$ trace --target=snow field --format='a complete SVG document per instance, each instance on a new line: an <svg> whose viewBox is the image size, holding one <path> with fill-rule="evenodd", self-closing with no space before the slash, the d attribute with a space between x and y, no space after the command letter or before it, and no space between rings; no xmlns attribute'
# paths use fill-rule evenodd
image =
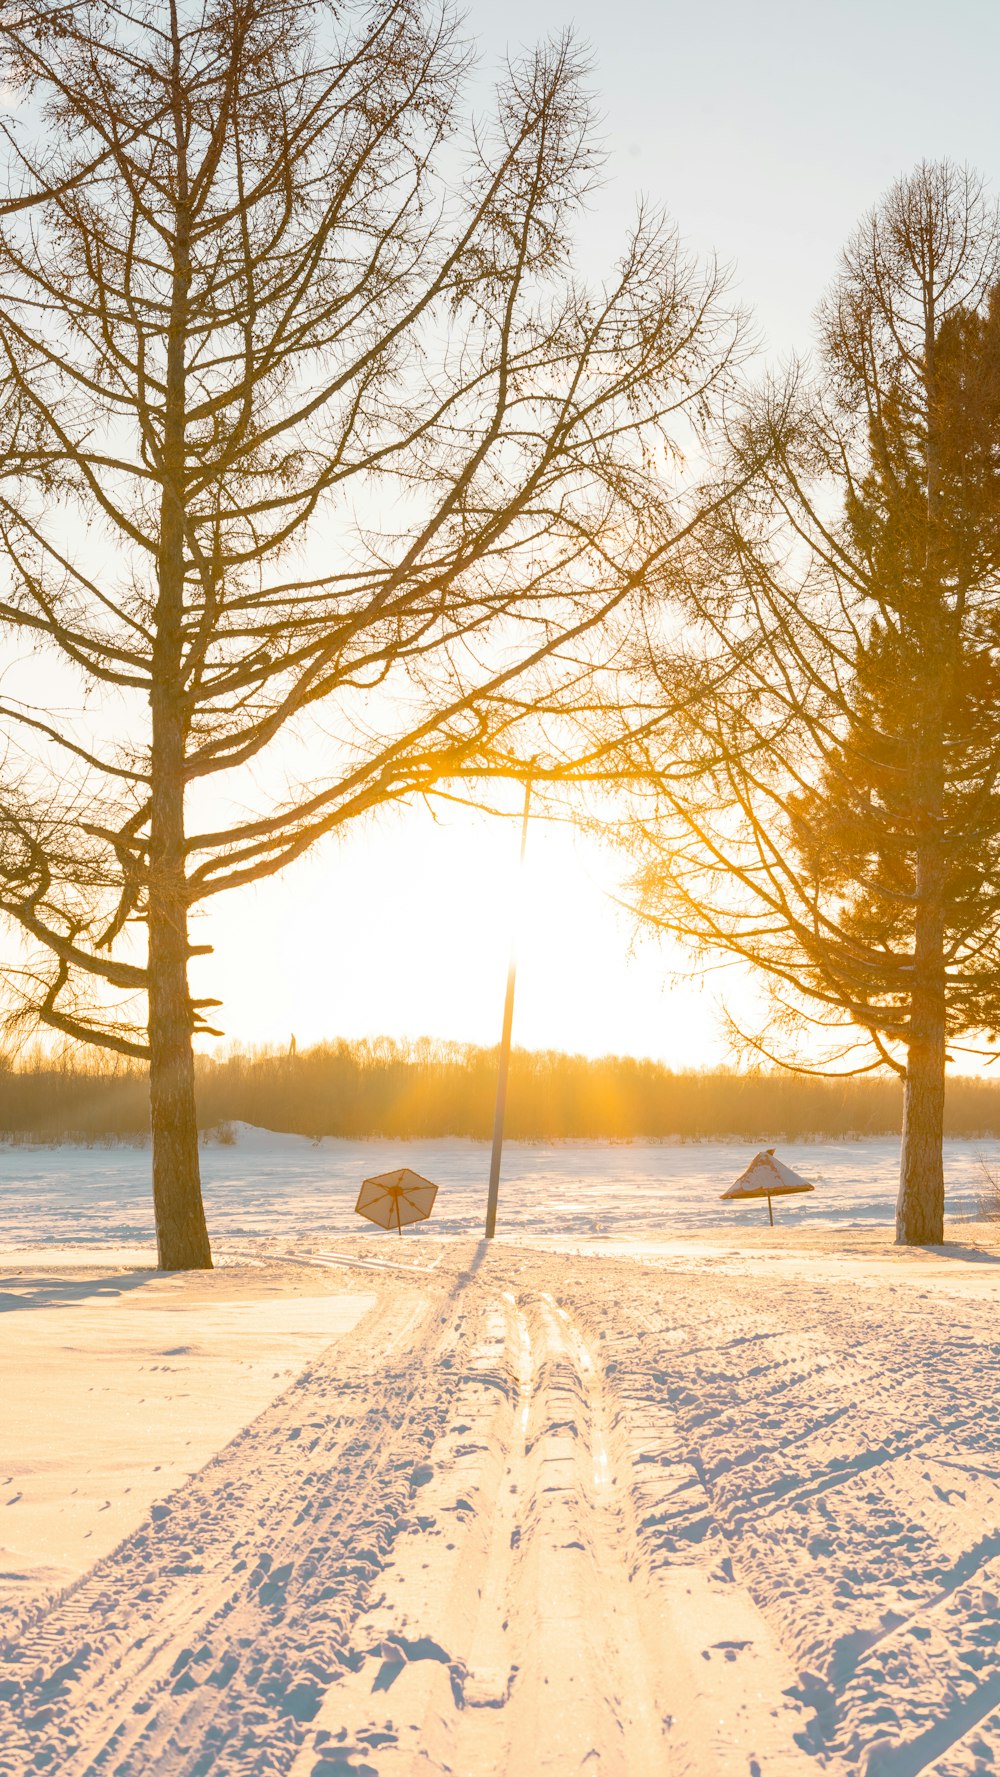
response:
<svg viewBox="0 0 1000 1777"><path fill-rule="evenodd" d="M6 1633L42 1599L73 1582L142 1522L153 1504L199 1469L297 1374L310 1356L353 1326L375 1297L348 1293L351 1281L340 1274L338 1294L324 1293L326 1277L297 1268L283 1277L277 1265L269 1288L261 1273L241 1275L231 1269L194 1277L160 1276L132 1266L97 1272L69 1261L39 1270L29 1255L0 1279L0 1395L4 1404L0 1461L0 1634Z"/></svg>
<svg viewBox="0 0 1000 1777"><path fill-rule="evenodd" d="M202 1147L204 1191L211 1233L216 1240L339 1240L360 1228L353 1208L362 1179L405 1164L440 1185L432 1219L407 1231L407 1240L478 1234L484 1222L489 1145L457 1140L432 1143L313 1141L235 1125L235 1145ZM520 1236L558 1236L603 1240L767 1228L766 1203L722 1204L720 1194L742 1171L761 1142L694 1144L507 1143L504 1148L499 1228ZM6 1248L79 1241L132 1246L153 1241L148 1148L16 1147L0 1151L0 1253ZM893 1222L898 1176L898 1143L882 1138L836 1143L779 1144L779 1156L818 1187L812 1194L775 1201L775 1220L780 1228L889 1227ZM974 1216L982 1180L980 1159L1000 1175L1000 1142L950 1142L946 1152L947 1210L952 1217Z"/></svg>
<svg viewBox="0 0 1000 1777"><path fill-rule="evenodd" d="M1000 1764L1000 1495L997 1288L1000 1242L980 1228L940 1256L898 1254L872 1229L855 1237L856 1257L839 1257L840 1234L678 1244L625 1257L466 1241L411 1244L396 1261L387 1235L302 1255L303 1289L351 1282L377 1300L353 1330L311 1356L303 1373L71 1588L9 1638L0 1679L0 1773L58 1769L61 1777L270 1777L408 1777L412 1773L489 1777L598 1770L633 1777L676 1771L734 1776L976 1777ZM273 1288L278 1260L254 1268ZM132 1315L135 1290L113 1312Z"/></svg>

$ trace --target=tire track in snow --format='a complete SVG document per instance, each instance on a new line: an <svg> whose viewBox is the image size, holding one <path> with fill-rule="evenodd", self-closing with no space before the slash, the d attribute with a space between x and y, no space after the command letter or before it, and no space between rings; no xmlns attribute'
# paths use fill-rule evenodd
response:
<svg viewBox="0 0 1000 1777"><path fill-rule="evenodd" d="M729 1565L747 1586L799 1673L795 1694L807 1713L798 1740L811 1759L834 1770L864 1772L871 1752L873 1777L914 1777L918 1770L983 1771L1000 1762L992 1684L1000 1666L998 1625L1000 1501L995 1475L976 1458L995 1458L1000 1420L992 1304L916 1299L907 1291L858 1292L722 1280L711 1291L671 1277L672 1304L643 1344L669 1358L653 1372L657 1398L676 1415L680 1442L704 1488L705 1513L698 1518L696 1487L678 1529L709 1546L713 1524L722 1529ZM667 1562L676 1559L678 1519L665 1508L656 1526ZM643 1410L655 1423L656 1411L642 1382Z"/></svg>
<svg viewBox="0 0 1000 1777"><path fill-rule="evenodd" d="M454 1770L455 1721L460 1711L481 1709L490 1716L505 1704L517 1672L505 1632L503 1599L520 1523L519 1483L523 1466L528 1409L534 1379L531 1344L524 1320L509 1292L484 1296L451 1402L451 1423L428 1452L425 1484L420 1491L420 1511L397 1542L378 1596L356 1622L345 1669L302 1747L291 1777L354 1773L391 1777Z"/></svg>
<svg viewBox="0 0 1000 1777"><path fill-rule="evenodd" d="M453 1447L443 1438L428 1455L438 1486L428 1486L423 1534L403 1540L380 1599L355 1625L354 1670L337 1686L294 1768L294 1775L372 1770L382 1777L450 1771L498 1777L515 1772L574 1771L597 1759L610 1774L661 1773L669 1754L663 1672L657 1669L643 1594L633 1583L634 1545L622 1520L630 1495L617 1489L605 1380L579 1325L548 1293L503 1291L488 1311L481 1360L469 1364L456 1410L470 1442ZM428 1540L455 1498L463 1511L460 1532L428 1562ZM502 1258L490 1270L502 1282Z"/></svg>
<svg viewBox="0 0 1000 1777"><path fill-rule="evenodd" d="M603 1376L575 1319L549 1292L518 1291L518 1308L532 1352L531 1386L522 1396L511 1494L521 1502L503 1584L482 1595L487 1624L499 1614L516 1676L503 1702L501 1719L491 1724L466 1709L456 1723L451 1763L455 1770L502 1774L509 1771L576 1771L596 1760L609 1773L661 1771L668 1755L661 1673L650 1658L653 1644L640 1619L645 1600L630 1582L631 1551L615 1494Z"/></svg>

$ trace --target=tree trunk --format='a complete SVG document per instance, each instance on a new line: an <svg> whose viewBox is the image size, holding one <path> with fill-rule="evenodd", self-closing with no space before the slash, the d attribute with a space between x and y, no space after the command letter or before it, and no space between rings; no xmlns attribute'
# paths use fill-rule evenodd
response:
<svg viewBox="0 0 1000 1777"><path fill-rule="evenodd" d="M180 108L180 47L175 18L174 67L178 203L175 215L173 276L167 350L156 615L152 654L151 711L151 777L148 921L148 985L153 1192L160 1268L165 1270L210 1269L212 1260L201 1192L192 1039L194 1021L187 974L189 956L185 834L185 764L188 718L183 666L184 642L186 454L186 355L190 272L190 241L184 124Z"/></svg>
<svg viewBox="0 0 1000 1777"><path fill-rule="evenodd" d="M183 860L183 785L179 774L168 774L161 756L154 779L149 907L149 1039L153 1192L159 1264L162 1270L211 1269L212 1259L201 1193L192 1042L192 1016L187 977L188 952L186 899Z"/></svg>
<svg viewBox="0 0 1000 1777"><path fill-rule="evenodd" d="M183 596L183 529L176 487L164 485L151 711L152 715L148 983L153 1192L160 1268L167 1270L211 1268L212 1262L201 1194L192 1040L194 1022L187 975L189 953L184 810L186 718L181 677Z"/></svg>
<svg viewBox="0 0 1000 1777"><path fill-rule="evenodd" d="M946 885L943 848L944 778L943 720L938 697L930 692L917 748L916 791L918 842L916 848L914 880L915 915L899 1189L896 1217L896 1244L917 1245L942 1243L944 1235L943 1141L945 1088L947 987L944 961ZM928 651L928 659L941 658L942 650Z"/></svg>
<svg viewBox="0 0 1000 1777"><path fill-rule="evenodd" d="M923 595L916 626L917 657L923 666L914 688L918 725L914 739L915 899L913 965L896 1228L897 1245L941 1244L944 1237L943 1144L946 1052L945 881L943 846L945 803L945 713L954 657L955 633L947 613L939 565L941 491L938 441L936 271L932 264L924 283L924 373L927 405L926 530Z"/></svg>
<svg viewBox="0 0 1000 1777"><path fill-rule="evenodd" d="M945 1031L943 994L936 1013L928 1006L919 1021L914 1017L914 1034L908 1050L904 1100L899 1191L896 1214L896 1243L904 1245L940 1244L944 1237L943 1133L945 1087Z"/></svg>
<svg viewBox="0 0 1000 1777"><path fill-rule="evenodd" d="M917 837L914 874L915 916L899 1189L896 1216L896 1243L907 1245L940 1244L944 1237L944 1195L943 1162L947 987L944 961L946 884L943 845L944 811L944 723L940 682L924 687L923 715L915 749L915 801ZM924 659L945 664L948 657L943 643L924 649Z"/></svg>

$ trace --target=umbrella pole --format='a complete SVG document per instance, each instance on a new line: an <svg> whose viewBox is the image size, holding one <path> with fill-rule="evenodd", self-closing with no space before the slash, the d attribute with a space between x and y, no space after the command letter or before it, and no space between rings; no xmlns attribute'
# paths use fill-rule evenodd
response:
<svg viewBox="0 0 1000 1777"><path fill-rule="evenodd" d="M772 1200L770 1195L768 1195L767 1199L769 1218L769 1224L773 1229L774 1223L772 1204Z"/></svg>
<svg viewBox="0 0 1000 1777"><path fill-rule="evenodd" d="M511 1043L517 961L515 939L512 944L507 980L499 1063L485 1230L486 1239L491 1239L495 1236L506 1099ZM531 783L530 777L526 779L520 843L520 866L523 871L528 828Z"/></svg>
<svg viewBox="0 0 1000 1777"><path fill-rule="evenodd" d="M401 1237L402 1231L400 1199L397 1197L396 1201L397 1221L397 1225L399 1237Z"/></svg>

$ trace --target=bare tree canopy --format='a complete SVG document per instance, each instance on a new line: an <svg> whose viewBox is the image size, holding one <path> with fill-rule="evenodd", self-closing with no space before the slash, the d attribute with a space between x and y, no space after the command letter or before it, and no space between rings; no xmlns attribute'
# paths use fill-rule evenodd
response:
<svg viewBox="0 0 1000 1777"><path fill-rule="evenodd" d="M897 1238L919 1244L943 1239L943 1108L947 1044L965 1034L993 1036L1000 1018L1000 236L995 208L975 176L945 163L922 166L894 186L849 242L837 282L820 312L820 354L813 376L798 369L754 398L731 442L734 464L767 464L717 520L688 582L692 617L717 651L732 658L734 674L670 729L674 755L647 758L658 784L656 814L639 827L639 897L645 918L764 971L775 994L771 1034L757 1033L758 1049L790 1066L798 1056L786 1043L806 1020L826 1032L826 1067L853 1070L888 1065L906 1078Z"/></svg>
<svg viewBox="0 0 1000 1777"><path fill-rule="evenodd" d="M0 19L0 69L17 102L7 122L7 198L0 197L0 364L43 445L32 472L0 487L0 538L7 563L0 617L60 663L60 715L9 695L4 713L58 771L63 796L9 804L12 856L3 903L42 956L40 1015L53 1028L150 1059L154 1197L163 1266L210 1264L198 1171L191 1040L214 1001L192 1002L188 981L191 912L200 902L278 870L333 828L452 776L517 754L516 725L543 700L555 705L591 659L603 624L658 574L690 518L673 493L674 431L702 424L740 339L715 270L695 266L661 216L640 212L607 283L587 289L572 272L572 228L599 167L579 59L568 40L547 45L506 70L490 119L471 125L461 111L468 57L450 10L412 0L340 5L280 0L151 0L115 5L24 0ZM139 995L149 1010L134 1023L124 1002Z"/></svg>

